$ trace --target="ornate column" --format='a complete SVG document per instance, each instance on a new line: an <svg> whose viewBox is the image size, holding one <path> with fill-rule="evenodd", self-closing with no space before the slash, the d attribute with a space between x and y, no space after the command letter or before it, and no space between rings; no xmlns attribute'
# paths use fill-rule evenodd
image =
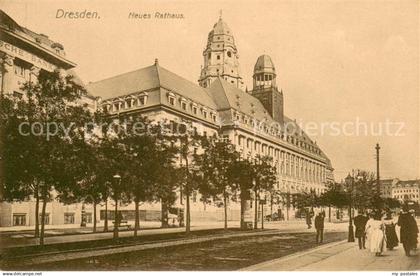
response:
<svg viewBox="0 0 420 276"><path fill-rule="evenodd" d="M14 57L9 55L5 53L0 52L0 59L1 77L0 75L1 81L1 88L0 86L1 91L1 95L5 94L12 93L11 89L12 85L14 72L13 73Z"/></svg>

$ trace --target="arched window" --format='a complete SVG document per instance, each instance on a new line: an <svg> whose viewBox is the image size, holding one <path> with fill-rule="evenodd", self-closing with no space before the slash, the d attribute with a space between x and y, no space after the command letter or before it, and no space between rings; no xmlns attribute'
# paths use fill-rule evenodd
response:
<svg viewBox="0 0 420 276"><path fill-rule="evenodd" d="M232 55L230 51L228 51L227 54L228 57L230 58Z"/></svg>

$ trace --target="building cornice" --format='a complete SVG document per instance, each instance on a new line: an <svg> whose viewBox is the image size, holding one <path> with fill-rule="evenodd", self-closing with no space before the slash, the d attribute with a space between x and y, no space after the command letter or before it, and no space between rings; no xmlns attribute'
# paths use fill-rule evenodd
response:
<svg viewBox="0 0 420 276"><path fill-rule="evenodd" d="M77 64L53 52L47 48L42 46L42 45L36 43L25 37L19 35L11 31L6 29L3 27L1 27L1 31L6 33L8 35L12 36L12 37L21 41L27 45L36 49L43 52L44 53L49 56L50 59L53 59L58 60L58 63L62 63L66 66L61 66L65 69L69 69L77 66Z"/></svg>

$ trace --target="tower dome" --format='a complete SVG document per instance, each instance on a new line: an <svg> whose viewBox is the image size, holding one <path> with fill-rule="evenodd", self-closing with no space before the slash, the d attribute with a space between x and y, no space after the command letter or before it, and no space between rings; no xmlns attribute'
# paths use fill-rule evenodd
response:
<svg viewBox="0 0 420 276"><path fill-rule="evenodd" d="M263 55L259 56L255 64L254 69L253 80L254 78L254 89L268 87L275 87L276 85L276 75L275 68L274 64L271 59L270 56L266 55Z"/></svg>
<svg viewBox="0 0 420 276"><path fill-rule="evenodd" d="M259 56L254 67L254 74L265 73L263 72L268 73L275 74L275 67L272 61L270 56L266 55L263 55Z"/></svg>
<svg viewBox="0 0 420 276"><path fill-rule="evenodd" d="M201 70L199 81L200 86L205 87L209 87L212 82L219 77L223 78L227 82L239 88L243 88L243 81L240 75L239 64L239 57L232 31L220 16L217 22L213 26L212 30L209 32L206 47L203 52L204 64Z"/></svg>
<svg viewBox="0 0 420 276"><path fill-rule="evenodd" d="M228 35L233 36L233 35L230 29L226 23L225 23L221 17L220 17L217 23L214 24L213 29L211 32L216 35L223 34L224 34Z"/></svg>
<svg viewBox="0 0 420 276"><path fill-rule="evenodd" d="M260 55L257 60L254 67L253 82L253 89L251 93L254 97L258 98L265 108L267 110L274 120L282 124L284 123L284 116L283 111L284 107L283 98L283 92L278 90L276 82L276 76L275 67L270 56L266 55Z"/></svg>

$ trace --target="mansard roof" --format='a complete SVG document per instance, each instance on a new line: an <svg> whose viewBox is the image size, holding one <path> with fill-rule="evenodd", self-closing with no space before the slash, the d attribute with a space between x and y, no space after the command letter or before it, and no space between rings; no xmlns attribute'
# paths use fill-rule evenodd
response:
<svg viewBox="0 0 420 276"><path fill-rule="evenodd" d="M258 99L236 87L230 84L221 77L220 76L215 80L213 81L208 89L213 99L217 106L218 110L222 110L232 108L237 110L243 113L253 117L258 120L264 121L266 119L270 121L274 121L265 109L261 102Z"/></svg>
<svg viewBox="0 0 420 276"><path fill-rule="evenodd" d="M408 188L413 187L420 187L420 180L401 180L397 182L395 186L400 187Z"/></svg>
<svg viewBox="0 0 420 276"><path fill-rule="evenodd" d="M144 91L162 88L166 90L172 91L192 101L219 112L219 116L223 117L223 124L233 123L236 119L231 111L238 112L260 122L264 123L268 126L281 126L270 115L259 100L250 94L243 91L232 85L220 77L213 81L209 88L203 88L175 74L155 63L154 65L89 84L86 89L92 94L106 100L120 97ZM299 126L296 121L284 116L284 126L295 131L292 133L286 133L296 141L299 140L318 150L320 155L330 164L329 159Z"/></svg>
<svg viewBox="0 0 420 276"><path fill-rule="evenodd" d="M156 62L154 65L99 81L88 84L87 88L89 92L95 96L101 97L104 100L118 97L138 92L160 88L164 88L168 90L173 91L194 101L213 109L216 109L216 105L209 95L207 91L201 87L181 77L162 67Z"/></svg>
<svg viewBox="0 0 420 276"><path fill-rule="evenodd" d="M266 110L260 101L260 100L250 94L243 91L232 85L219 76L210 86L208 89L219 111L229 109L234 109L250 117L262 122L269 124L279 124L279 122L275 121ZM302 139L307 143L320 150L316 143L314 143L310 137L300 128L296 121L284 116L284 123L286 127L293 128L298 138ZM321 155L330 162L326 155L321 150Z"/></svg>

